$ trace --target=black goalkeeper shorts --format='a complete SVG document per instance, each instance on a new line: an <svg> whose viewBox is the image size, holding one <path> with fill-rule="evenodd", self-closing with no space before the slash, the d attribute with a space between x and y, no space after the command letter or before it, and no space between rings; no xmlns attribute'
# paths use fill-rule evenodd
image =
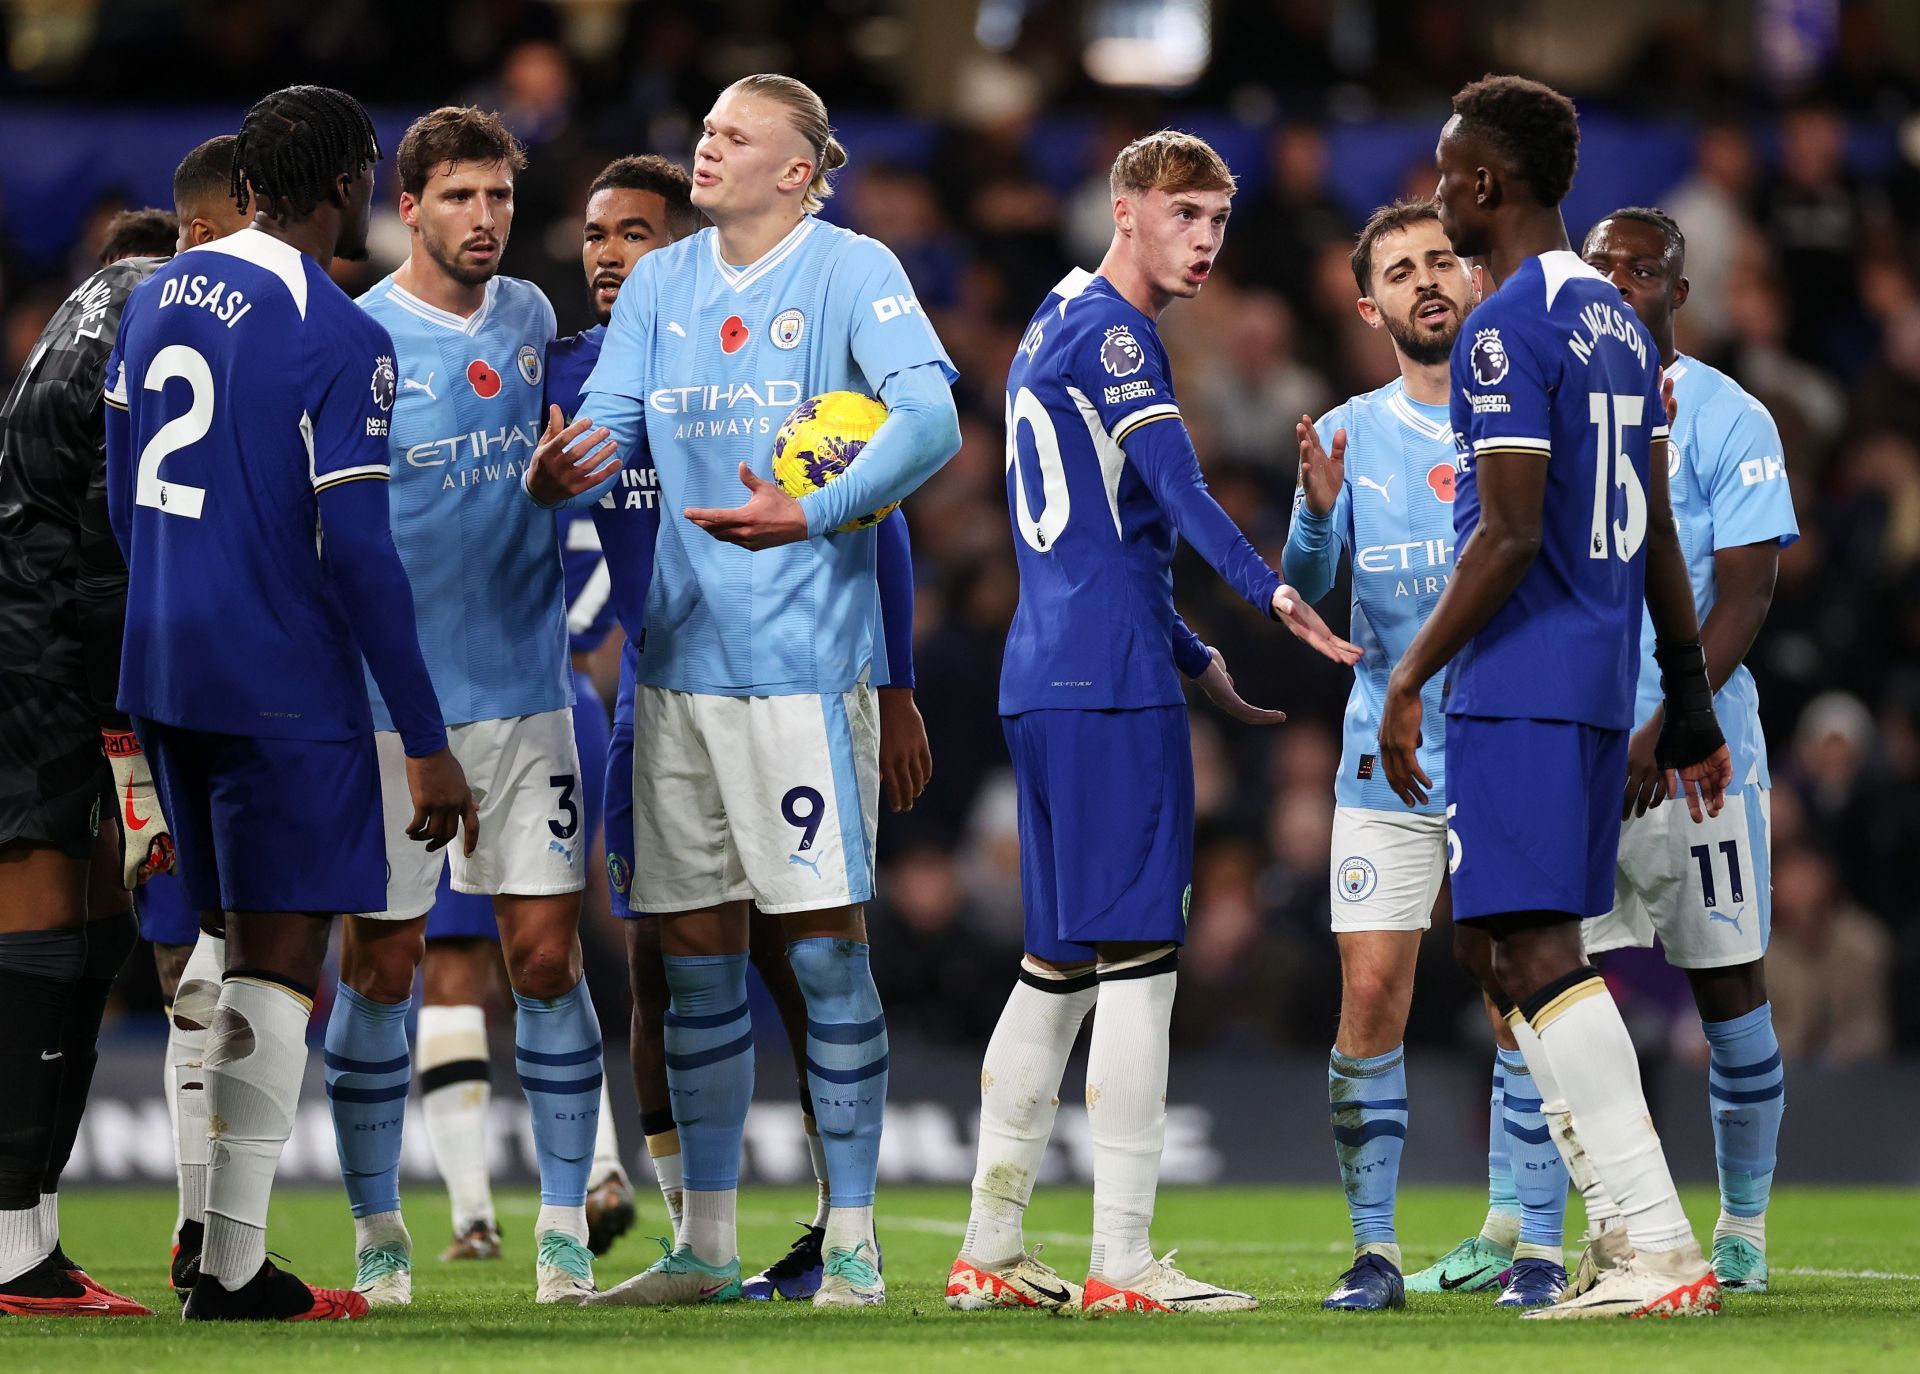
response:
<svg viewBox="0 0 1920 1374"><path fill-rule="evenodd" d="M85 694L31 675L0 670L0 845L21 842L56 849L76 859L88 859L93 853L103 799L111 790L111 773L103 754L97 720Z"/></svg>

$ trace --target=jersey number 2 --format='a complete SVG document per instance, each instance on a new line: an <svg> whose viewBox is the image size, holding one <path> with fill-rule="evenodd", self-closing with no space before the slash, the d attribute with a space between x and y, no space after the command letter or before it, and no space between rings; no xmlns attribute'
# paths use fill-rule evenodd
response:
<svg viewBox="0 0 1920 1374"><path fill-rule="evenodd" d="M203 356L189 345L173 344L161 349L152 359L142 383L145 390L160 393L169 380L184 379L192 389L188 411L170 420L156 430L141 451L137 462L135 503L194 520L200 518L206 493L204 488L160 480L159 467L166 457L205 438L211 426L214 403L213 374Z"/></svg>
<svg viewBox="0 0 1920 1374"><path fill-rule="evenodd" d="M1598 432L1592 519L1589 552L1592 559L1605 559L1612 555L1629 563L1644 542L1647 524L1647 496L1629 455L1626 431L1643 423L1645 402L1644 396L1589 392L1591 422ZM1624 526L1610 521L1611 487L1620 487L1626 506Z"/></svg>

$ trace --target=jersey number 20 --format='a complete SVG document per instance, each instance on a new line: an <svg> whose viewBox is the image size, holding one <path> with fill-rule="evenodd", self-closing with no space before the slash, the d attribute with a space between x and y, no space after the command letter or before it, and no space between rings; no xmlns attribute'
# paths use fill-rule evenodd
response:
<svg viewBox="0 0 1920 1374"><path fill-rule="evenodd" d="M163 482L158 474L163 459L205 437L211 426L214 402L214 382L209 365L198 351L184 343L164 346L152 359L142 383L145 390L160 393L169 380L184 379L192 390L188 411L170 420L153 433L139 455L136 479L135 504L192 519L200 519L206 489L176 482Z"/></svg>
<svg viewBox="0 0 1920 1374"><path fill-rule="evenodd" d="M1591 422L1597 430L1597 448L1592 519L1589 552L1592 559L1605 559L1614 554L1623 562L1630 562L1645 540L1647 521L1647 498L1629 454L1626 431L1643 423L1645 398L1639 395L1593 392L1589 394ZM1610 523L1610 493L1615 485L1621 489L1626 505L1624 526Z"/></svg>

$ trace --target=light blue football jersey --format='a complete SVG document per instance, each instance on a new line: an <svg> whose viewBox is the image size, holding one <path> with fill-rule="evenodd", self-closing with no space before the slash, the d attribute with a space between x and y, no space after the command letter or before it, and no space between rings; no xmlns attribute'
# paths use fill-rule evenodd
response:
<svg viewBox="0 0 1920 1374"><path fill-rule="evenodd" d="M658 478L662 518L639 646L639 682L680 691L724 695L837 694L868 678L880 644L874 529L835 533L757 552L717 540L684 518L686 507L737 507L749 496L737 472L742 462L770 481L774 433L796 404L820 393L848 390L877 396L889 376L928 363L957 376L896 258L883 244L808 216L757 262L739 267L722 261L717 232L710 228L645 256L624 284L586 395L626 398L644 406L646 445Z"/></svg>
<svg viewBox="0 0 1920 1374"><path fill-rule="evenodd" d="M1718 598L1714 557L1716 550L1776 540L1783 549L1799 537L1780 436L1768 411L1727 375L1687 355L1679 355L1665 373L1674 383L1677 410L1668 455L1670 501L1702 624ZM1732 756L1734 786L1771 786L1766 746L1759 720L1757 686L1747 666L1738 666L1714 696L1715 711ZM1662 701L1658 670L1653 660L1655 637L1650 615L1643 615L1640 671L1635 706L1635 724L1644 723Z"/></svg>
<svg viewBox="0 0 1920 1374"><path fill-rule="evenodd" d="M358 303L393 335L398 380L390 433L390 511L395 542L411 583L421 646L447 724L532 715L565 707L573 700L562 566L554 514L527 501L519 484L541 434L545 349L555 334L555 313L539 288L524 280L496 277L488 283L484 304L470 319L436 308L409 294L388 276L363 295ZM369 679L377 729L392 729L386 710Z"/></svg>
<svg viewBox="0 0 1920 1374"><path fill-rule="evenodd" d="M1455 550L1453 516L1455 447L1447 406L1421 404L1406 395L1401 377L1344 403L1315 422L1322 446L1330 452L1335 431L1347 430L1344 481L1327 522L1334 545L1309 553L1303 547L1304 490L1295 490L1293 527L1282 559L1290 579L1317 598L1332 581L1343 548L1353 565L1350 639L1363 650L1344 715L1342 754L1335 799L1341 806L1434 815L1445 814L1443 675L1436 674L1422 690L1423 726L1418 761L1433 784L1427 804L1409 809L1393 792L1378 761L1378 737L1389 675L1439 599L1453 572Z"/></svg>

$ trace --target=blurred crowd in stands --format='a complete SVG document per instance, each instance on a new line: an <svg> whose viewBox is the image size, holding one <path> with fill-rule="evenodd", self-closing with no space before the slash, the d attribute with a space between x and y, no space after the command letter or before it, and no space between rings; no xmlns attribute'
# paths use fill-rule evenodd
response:
<svg viewBox="0 0 1920 1374"><path fill-rule="evenodd" d="M1013 793L995 704L1002 641L1018 592L1004 496L1003 382L1021 327L1067 267L1096 265L1110 233L1105 175L1112 153L1131 136L1201 109L1269 126L1266 166L1236 207L1220 269L1200 297L1163 318L1183 408L1216 496L1277 566L1295 474L1294 423L1394 374L1385 338L1361 326L1347 256L1360 217L1331 192L1326 126L1346 118L1430 115L1437 131L1450 91L1496 63L1466 4L1409 4L1406 25L1382 25L1358 75L1332 4L1217 4L1214 63L1180 99L1102 94L1048 43L1048 16L1072 6L1033 5L1020 42L961 104L925 161L874 156L856 144L830 213L897 252L960 370L961 453L907 504L916 558L918 697L935 752L934 784L911 814L884 819L875 965L895 1033L985 1039L1015 969L1021 927ZM1920 999L1893 999L1891 988L1920 983L1920 259L1920 83L1891 56L1870 6L1846 5L1836 48L1798 90L1761 93L1748 72L1720 68L1679 18L1646 33L1616 81L1574 93L1584 107L1683 119L1693 135L1692 168L1677 185L1648 190L1686 231L1692 295L1678 319L1681 349L1729 372L1768 407L1779 425L1803 537L1783 555L1771 615L1751 654L1775 776L1772 996L1789 1058L1833 1065L1920 1048ZM530 148L505 270L545 286L567 330L589 323L577 254L584 183L610 155L650 149L686 158L699 115L729 76L770 66L812 82L838 116L900 108L910 99L887 74L876 4L599 6L609 28L584 40L563 7L499 0L456 8L338 0L290 20L273 4L197 4L192 32L102 28L76 91L156 103L244 103L282 73L336 83L408 113L450 99L497 107ZM1194 897L1175 1031L1185 1046L1323 1049L1334 1027L1339 983L1327 912L1328 849L1345 674L1300 651L1184 551L1175 571L1179 609L1225 656L1248 698L1290 712L1283 727L1243 728L1200 703L1192 709L1199 821ZM1475 992L1451 964L1444 919L1428 940L1409 1039L1485 1043ZM1683 981L1629 959L1615 973L1652 1042L1705 1058ZM48 312L92 262L83 239L59 281L4 273L6 371L23 360ZM1090 116L1076 190L1037 170L1028 136L1038 114L1065 108ZM1871 178L1852 170L1847 137L1862 128L1898 131L1899 157ZM608 1016L618 1020L618 935L600 927ZM364 285L405 252L392 220ZM1409 193L1430 194L1432 169L1416 159L1404 172ZM752 12L758 27L717 28L705 10ZM1325 605L1345 625L1345 581ZM16 74L10 100L37 98ZM32 206L5 206L4 229ZM104 197L89 232L118 204Z"/></svg>

